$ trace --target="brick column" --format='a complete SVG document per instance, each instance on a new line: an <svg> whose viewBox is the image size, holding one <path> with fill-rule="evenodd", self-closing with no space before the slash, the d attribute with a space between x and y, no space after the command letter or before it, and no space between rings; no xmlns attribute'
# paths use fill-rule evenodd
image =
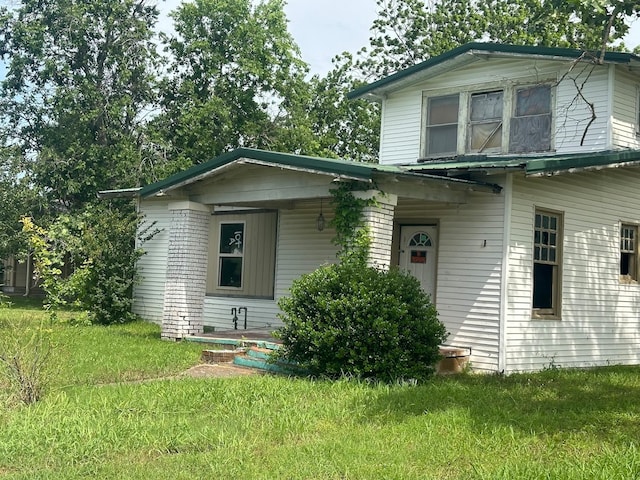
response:
<svg viewBox="0 0 640 480"><path fill-rule="evenodd" d="M387 194L373 190L365 192L354 192L355 196L361 198L372 198L376 201L374 205L366 207L363 212L363 219L364 225L368 227L371 238L371 244L367 264L378 268L389 269L391 261L391 252L393 228L394 209L397 204L397 195Z"/></svg>
<svg viewBox="0 0 640 480"><path fill-rule="evenodd" d="M207 264L210 220L211 216L209 207L193 202L183 201L168 204L171 215L167 261L167 271L164 298L164 305L162 325L162 339L177 340L189 335L203 333L203 313L206 288Z"/></svg>

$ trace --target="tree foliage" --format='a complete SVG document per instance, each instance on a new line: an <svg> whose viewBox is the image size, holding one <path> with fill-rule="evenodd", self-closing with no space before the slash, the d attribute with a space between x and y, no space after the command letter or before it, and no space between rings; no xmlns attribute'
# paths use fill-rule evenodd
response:
<svg viewBox="0 0 640 480"><path fill-rule="evenodd" d="M254 5L251 0L196 0L182 4L173 14L175 35L163 37L170 64L168 74L163 83L162 94L162 114L157 118L156 125L170 141L172 156L180 167L206 161L227 150L241 146L278 149L283 146L283 133L280 126L291 100L299 97L307 88L304 78L308 68L300 58L298 49L287 29L282 0L265 0Z"/></svg>
<svg viewBox="0 0 640 480"><path fill-rule="evenodd" d="M19 148L24 159L23 172L47 197L52 206L72 209L94 200L97 190L136 184L141 147L140 124L144 112L153 102L152 61L154 57L153 28L157 15L156 7L143 0L125 0L114 2L95 0L23 0L17 8L3 8L0 17L0 52L9 65L0 95L0 104L5 128L4 141Z"/></svg>
<svg viewBox="0 0 640 480"><path fill-rule="evenodd" d="M602 43L604 23L588 15L588 8L569 8L569 2L545 2L538 0L446 0L434 1L412 0L378 0L378 18L373 22L370 46L365 49L358 65L369 79L377 79L425 60L472 41L486 41L522 45L537 45L555 47L569 47L583 49L599 49ZM616 29L607 41L616 40L626 32L622 16L615 20ZM589 3L576 0L575 4ZM577 17L583 21L575 21Z"/></svg>

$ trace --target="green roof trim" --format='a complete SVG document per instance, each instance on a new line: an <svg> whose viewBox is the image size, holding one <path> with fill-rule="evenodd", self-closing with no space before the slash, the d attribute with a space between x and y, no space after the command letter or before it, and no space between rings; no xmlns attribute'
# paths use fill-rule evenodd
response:
<svg viewBox="0 0 640 480"><path fill-rule="evenodd" d="M426 172L415 171L414 165L410 166L384 165L344 160L299 155L246 148L239 148L219 156L205 163L194 166L186 170L175 174L161 181L142 187L139 191L139 196L144 198L197 181L208 176L218 169L239 160L245 159L259 162L272 166L288 167L292 169L303 170L363 181L371 181L376 179L378 174L427 179L454 184L476 185L488 190L499 191L500 187L496 185L471 180L452 178L435 175L430 175Z"/></svg>
<svg viewBox="0 0 640 480"><path fill-rule="evenodd" d="M607 151L597 152L562 154L556 154L493 156L476 156L470 159L466 156L462 156L440 160L427 160L415 165L407 165L403 167L413 172L441 172L466 171L518 169L522 170L528 175L544 175L583 169L621 165L640 162L640 150L623 150L615 151L609 150Z"/></svg>
<svg viewBox="0 0 640 480"><path fill-rule="evenodd" d="M177 173L161 181L143 187L139 193L141 197L147 197L180 184L187 183L218 168L225 166L243 158L298 168L313 170L330 174L339 175L370 181L373 170L372 165L365 163L299 155L282 153L256 149L244 148L239 148L221 155L207 162L196 165L186 170Z"/></svg>
<svg viewBox="0 0 640 480"><path fill-rule="evenodd" d="M375 94L376 90L391 86L400 81L439 65L469 52L478 51L517 55L526 55L550 57L560 57L570 59L575 59L586 53L582 50L565 48L534 46L527 46L479 42L472 42L461 46L376 81L358 88L348 93L346 98L353 99L362 97L368 94ZM627 64L633 61L640 61L640 56L631 53L619 52L606 52L604 61L608 63L616 63ZM594 56L600 54L592 52Z"/></svg>

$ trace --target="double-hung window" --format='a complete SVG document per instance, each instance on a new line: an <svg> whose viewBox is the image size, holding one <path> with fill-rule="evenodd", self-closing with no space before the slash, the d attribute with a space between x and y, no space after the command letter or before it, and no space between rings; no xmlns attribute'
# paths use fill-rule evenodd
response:
<svg viewBox="0 0 640 480"><path fill-rule="evenodd" d="M487 150L501 149L502 143L503 107L503 91L493 91L495 92L478 93L472 94L470 100L470 107L468 137L469 151L474 152L483 152Z"/></svg>
<svg viewBox="0 0 640 480"><path fill-rule="evenodd" d="M638 279L638 246L637 242L638 236L638 225L622 224L620 232L620 274L622 279L637 281Z"/></svg>
<svg viewBox="0 0 640 480"><path fill-rule="evenodd" d="M427 104L426 149L427 156L433 156L452 155L456 153L457 149L458 125L459 103L459 94L429 98Z"/></svg>
<svg viewBox="0 0 640 480"><path fill-rule="evenodd" d="M548 151L551 149L551 85L537 85L523 88L516 88L515 97L514 115L510 121L509 152L518 153Z"/></svg>
<svg viewBox="0 0 640 480"><path fill-rule="evenodd" d="M533 85L523 86L508 85L501 89L478 91L464 91L448 95L428 97L426 103L424 155L431 158L451 156L460 153L482 154L543 152L552 150L552 85L542 83Z"/></svg>
<svg viewBox="0 0 640 480"><path fill-rule="evenodd" d="M558 318L560 314L560 295L562 239L562 214L537 209L535 213L533 251L533 313L535 317L547 317Z"/></svg>

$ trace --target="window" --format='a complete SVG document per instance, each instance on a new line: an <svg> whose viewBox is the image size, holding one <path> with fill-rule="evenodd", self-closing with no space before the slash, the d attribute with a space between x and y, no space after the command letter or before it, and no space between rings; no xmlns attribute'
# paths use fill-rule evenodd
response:
<svg viewBox="0 0 640 480"><path fill-rule="evenodd" d="M493 92L472 94L470 102L469 129L468 135L469 143L469 150L473 152L482 152L491 149L499 149L502 144L503 106L503 91L497 91Z"/></svg>
<svg viewBox="0 0 640 480"><path fill-rule="evenodd" d="M551 149L551 88L548 84L516 89L514 115L511 119L510 126L510 139L509 151L515 153L547 151Z"/></svg>
<svg viewBox="0 0 640 480"><path fill-rule="evenodd" d="M455 154L457 150L458 115L459 105L459 94L440 97L436 97L428 99L427 114L427 156L433 156L447 154Z"/></svg>
<svg viewBox="0 0 640 480"><path fill-rule="evenodd" d="M620 232L620 275L625 279L638 281L638 260L637 249L638 225L622 224Z"/></svg>
<svg viewBox="0 0 640 480"><path fill-rule="evenodd" d="M241 288L242 286L244 235L245 223L220 223L219 253L218 287L228 287Z"/></svg>
<svg viewBox="0 0 640 480"><path fill-rule="evenodd" d="M559 305L560 293L560 276L562 236L562 214L546 211L536 210L534 227L533 284L533 310L534 316L542 316L559 317L560 311Z"/></svg>
<svg viewBox="0 0 640 480"><path fill-rule="evenodd" d="M552 145L552 87L549 83L525 86L506 85L504 89L475 92L464 91L450 95L430 97L426 98L426 111L424 153L425 157L444 157L464 153L478 154L483 153L522 153L551 151ZM638 121L640 126L640 107Z"/></svg>
<svg viewBox="0 0 640 480"><path fill-rule="evenodd" d="M210 227L209 260L207 278L207 295L267 299L273 299L275 280L275 259L278 215L276 211L260 209L240 210L217 211L213 214Z"/></svg>

